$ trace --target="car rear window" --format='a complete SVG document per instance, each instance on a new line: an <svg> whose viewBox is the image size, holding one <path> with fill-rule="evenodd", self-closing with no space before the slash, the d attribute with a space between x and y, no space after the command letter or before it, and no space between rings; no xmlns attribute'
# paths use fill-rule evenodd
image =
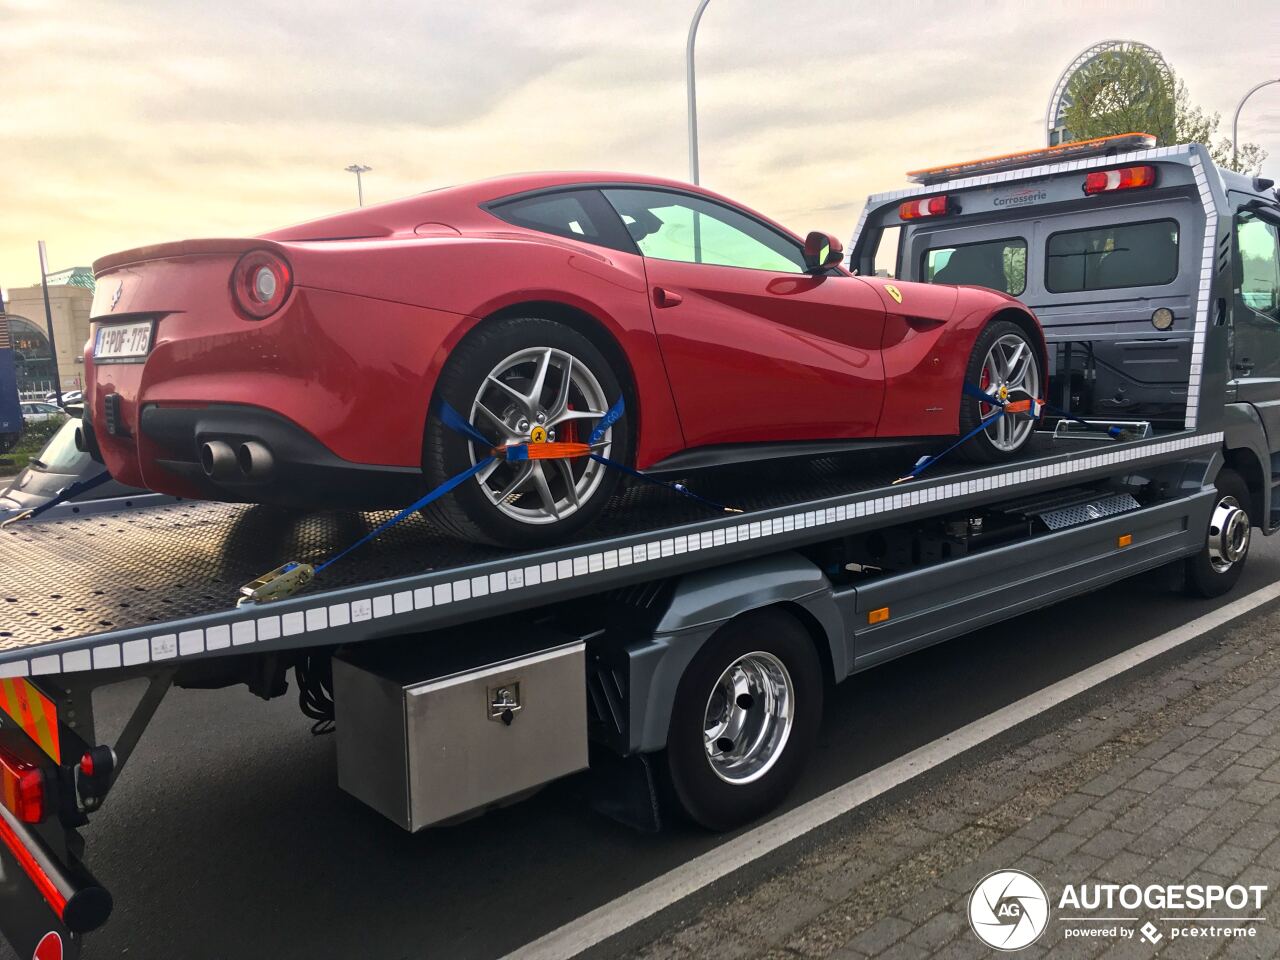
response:
<svg viewBox="0 0 1280 960"><path fill-rule="evenodd" d="M982 286L1017 296L1023 293L1026 287L1027 242L1020 238L1010 238L927 249L924 255L922 275L926 282Z"/></svg>
<svg viewBox="0 0 1280 960"><path fill-rule="evenodd" d="M1066 293L1168 284L1177 276L1179 231L1177 221L1167 219L1150 222L1115 224L1052 234L1047 241L1045 282L1047 290L1054 293Z"/></svg>
<svg viewBox="0 0 1280 960"><path fill-rule="evenodd" d="M490 209L493 214L513 224L541 232L633 252L635 247L624 234L615 214L596 190L574 190L528 196L493 204Z"/></svg>

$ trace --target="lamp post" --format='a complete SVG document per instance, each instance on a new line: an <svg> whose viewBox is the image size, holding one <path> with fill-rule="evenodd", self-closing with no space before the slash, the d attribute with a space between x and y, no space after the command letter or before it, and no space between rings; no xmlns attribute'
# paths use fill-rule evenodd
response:
<svg viewBox="0 0 1280 960"><path fill-rule="evenodd" d="M59 361L56 344L47 279L48 267L45 241L39 240L38 249L41 274L41 282L46 322L46 328L49 345L52 381L56 397L55 402L60 409L64 405L58 365Z"/></svg>
<svg viewBox="0 0 1280 960"><path fill-rule="evenodd" d="M345 172L353 173L357 181L358 205L363 207L362 174L371 171L371 167L357 163L354 163L344 168Z"/></svg>
<svg viewBox="0 0 1280 960"><path fill-rule="evenodd" d="M698 27L702 16L710 0L700 0L690 25L687 42L686 57L688 112L688 125L690 180L695 185L699 184L698 135L696 105L695 67L695 44Z"/></svg>
<svg viewBox="0 0 1280 960"><path fill-rule="evenodd" d="M1261 82L1249 90L1242 98L1236 108L1233 119L1232 130L1232 167L1236 166L1238 155L1238 122L1240 113L1246 101L1256 92L1266 86L1273 84L1280 84L1280 78Z"/></svg>

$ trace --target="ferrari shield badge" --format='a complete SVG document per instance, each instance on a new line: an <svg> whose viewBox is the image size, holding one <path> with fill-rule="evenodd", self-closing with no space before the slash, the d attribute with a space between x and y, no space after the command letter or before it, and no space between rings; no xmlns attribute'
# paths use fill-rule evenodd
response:
<svg viewBox="0 0 1280 960"><path fill-rule="evenodd" d="M903 298L901 291L894 285L890 284L886 284L884 288L890 297L896 302L902 304Z"/></svg>

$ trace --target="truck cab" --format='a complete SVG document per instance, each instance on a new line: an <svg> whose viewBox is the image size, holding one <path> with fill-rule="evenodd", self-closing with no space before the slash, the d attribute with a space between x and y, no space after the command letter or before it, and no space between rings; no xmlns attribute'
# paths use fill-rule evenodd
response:
<svg viewBox="0 0 1280 960"><path fill-rule="evenodd" d="M981 285L1015 295L1034 310L1043 326L1050 353L1050 395L1043 398L1059 412L1087 419L1143 421L1158 429L1225 429L1231 464L1247 479L1258 506L1252 514L1266 530L1272 529L1270 478L1273 459L1280 451L1280 206L1273 182L1220 169L1202 145L1158 147L1148 135L1132 134L908 173L918 187L871 197L851 246L851 268L864 275L881 274L914 281Z"/></svg>

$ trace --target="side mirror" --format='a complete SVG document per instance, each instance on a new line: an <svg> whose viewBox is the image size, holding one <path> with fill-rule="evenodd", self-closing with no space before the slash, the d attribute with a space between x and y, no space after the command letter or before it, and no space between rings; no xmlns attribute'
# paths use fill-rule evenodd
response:
<svg viewBox="0 0 1280 960"><path fill-rule="evenodd" d="M843 247L841 241L833 234L814 231L808 234L804 243L803 254L807 272L819 272L838 265L843 261Z"/></svg>

